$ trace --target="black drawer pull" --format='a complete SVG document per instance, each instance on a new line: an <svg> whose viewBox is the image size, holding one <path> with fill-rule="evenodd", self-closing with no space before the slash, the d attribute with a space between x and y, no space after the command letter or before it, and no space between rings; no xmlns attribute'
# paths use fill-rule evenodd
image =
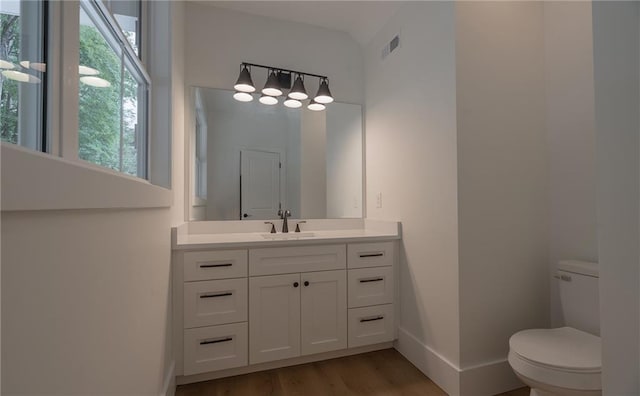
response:
<svg viewBox="0 0 640 396"><path fill-rule="evenodd" d="M359 257L362 258L379 257L384 256L384 253L380 253L382 252L378 253L374 253L360 254Z"/></svg>
<svg viewBox="0 0 640 396"><path fill-rule="evenodd" d="M224 292L226 293L210 294L206 294L200 295L200 298L212 298L219 297L230 296L234 294L231 292Z"/></svg>
<svg viewBox="0 0 640 396"><path fill-rule="evenodd" d="M359 280L360 283L375 282L379 281L383 281L385 279L383 278L372 278L370 279L363 279Z"/></svg>
<svg viewBox="0 0 640 396"><path fill-rule="evenodd" d="M233 265L232 263L224 263L222 264L202 264L198 266L201 268L210 268L225 267L229 267Z"/></svg>
<svg viewBox="0 0 640 396"><path fill-rule="evenodd" d="M201 345L213 344L218 343L231 341L234 339L231 337L226 337L226 338L214 340L211 340L201 341L200 344Z"/></svg>
<svg viewBox="0 0 640 396"><path fill-rule="evenodd" d="M360 322L367 322L380 320L384 319L384 316L379 316L372 318L360 319Z"/></svg>

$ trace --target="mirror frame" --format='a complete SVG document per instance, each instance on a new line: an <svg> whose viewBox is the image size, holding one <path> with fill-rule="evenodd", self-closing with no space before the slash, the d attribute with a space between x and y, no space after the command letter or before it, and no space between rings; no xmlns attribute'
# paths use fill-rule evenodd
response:
<svg viewBox="0 0 640 396"><path fill-rule="evenodd" d="M183 174L184 178L184 214L184 222L192 222L213 221L217 222L238 221L253 221L251 220L194 220L193 211L193 207L202 207L206 206L206 201L196 196L195 191L195 161L193 160L195 155L195 101L195 89L214 89L223 91L234 92L231 89L197 85L190 83L185 85L184 112L184 148L183 152L184 158L184 170ZM362 219L366 218L367 210L366 187L366 116L364 105L356 103L342 102L337 101L334 103L341 103L360 106L361 110L361 117L362 131L361 135L362 145L361 161L362 165L361 200L362 216L356 219Z"/></svg>

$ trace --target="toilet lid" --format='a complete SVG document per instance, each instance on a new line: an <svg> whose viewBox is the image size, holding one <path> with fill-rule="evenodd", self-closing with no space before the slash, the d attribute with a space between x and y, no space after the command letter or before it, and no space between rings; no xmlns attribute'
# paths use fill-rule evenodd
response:
<svg viewBox="0 0 640 396"><path fill-rule="evenodd" d="M552 329L534 329L521 331L513 335L510 339L510 346L511 350L527 360L546 366L573 371L601 372L601 338L570 327Z"/></svg>

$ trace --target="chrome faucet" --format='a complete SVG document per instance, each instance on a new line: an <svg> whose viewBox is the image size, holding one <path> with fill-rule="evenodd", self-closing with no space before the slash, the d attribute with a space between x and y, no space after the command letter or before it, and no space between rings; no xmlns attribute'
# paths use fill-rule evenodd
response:
<svg viewBox="0 0 640 396"><path fill-rule="evenodd" d="M281 208L278 212L278 217L279 215L281 219L283 219L282 233L287 233L289 232L288 227L288 222L287 218L291 216L291 214L290 210L284 210L284 212Z"/></svg>

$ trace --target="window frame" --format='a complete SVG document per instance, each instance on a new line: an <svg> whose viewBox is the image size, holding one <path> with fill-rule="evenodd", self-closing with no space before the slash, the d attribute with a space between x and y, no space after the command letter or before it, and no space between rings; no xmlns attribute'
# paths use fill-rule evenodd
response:
<svg viewBox="0 0 640 396"><path fill-rule="evenodd" d="M166 156L163 150L171 152L171 125L166 131L153 118L152 109L156 108L158 101L165 103L167 99L155 97L163 90L152 96L152 81L150 74L163 80L170 78L170 69L145 64L147 57L170 61L170 50L166 48L166 40L161 47L151 33L171 38L170 27L163 23L151 24L150 18L166 18L170 13L171 6L150 4L142 0L140 58L136 55L117 23L101 0L92 0L93 5L107 13L105 17L115 23L116 34L132 56L131 60L139 65L141 72L148 83L147 99L145 175L145 179L133 176L79 159L78 150L79 79L78 75L79 53L79 23L80 1L45 1L48 5L48 31L46 45L48 68L46 86L48 100L45 119L46 146L42 152L24 148L14 144L2 142L0 148L2 198L0 207L3 211L26 210L136 208L170 208L174 200L171 188L172 159ZM149 52L152 46L157 50L153 55Z"/></svg>
<svg viewBox="0 0 640 396"><path fill-rule="evenodd" d="M152 81L141 58L133 49L131 44L122 31L121 27L104 2L99 0L79 0L78 5L92 22L114 52L119 55L121 66L120 97L121 103L120 126L119 168L117 172L127 174L123 169L122 164L124 153L122 141L124 131L122 101L124 78L125 73L129 73L139 84L143 84L144 89L138 91L138 100L143 102L139 108L137 129L135 133L138 134L139 143L137 154L136 176L145 180L149 180L149 126L150 122L149 103L151 97ZM140 48L139 53L142 54L142 48L146 46L145 42L146 34L139 38ZM139 15L141 20L146 19L143 15Z"/></svg>

